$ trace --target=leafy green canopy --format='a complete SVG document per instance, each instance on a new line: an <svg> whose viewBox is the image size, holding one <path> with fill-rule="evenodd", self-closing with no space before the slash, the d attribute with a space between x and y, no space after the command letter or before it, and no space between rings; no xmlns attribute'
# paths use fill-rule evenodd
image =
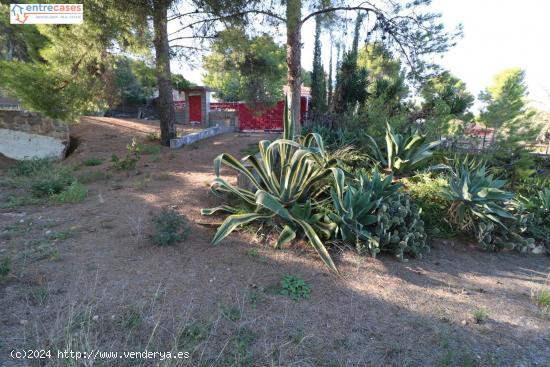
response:
<svg viewBox="0 0 550 367"><path fill-rule="evenodd" d="M534 138L540 130L535 117L535 112L527 107L526 98L528 93L525 78L525 72L518 68L513 68L502 71L493 78L493 84L486 88L486 90L479 94L479 99L486 105L480 113L479 120L484 124L497 130L496 138L497 142L504 144L514 144L518 142Z"/></svg>
<svg viewBox="0 0 550 367"><path fill-rule="evenodd" d="M100 0L90 0L84 8L86 21L81 25L27 25L23 26L2 24L11 36L11 44L0 52L5 57L0 62L0 88L7 94L21 100L26 108L39 111L51 117L74 121L81 113L105 108L112 97L114 81L113 68L115 61L114 54L122 49L143 53L147 52L143 42L147 37L147 31L136 32L141 18L134 14L116 11L112 8L104 7ZM9 19L9 9L7 5L0 5L0 19ZM23 32L18 28L27 28ZM12 57L6 57L10 52Z"/></svg>
<svg viewBox="0 0 550 367"><path fill-rule="evenodd" d="M420 92L423 99L421 108L422 114L426 121L425 125L428 132L437 135L443 135L452 133L455 126L451 123L453 119L470 120L471 116L467 115L467 111L472 105L474 101L474 96L468 92L466 85L463 81L448 72L444 72L429 79L423 84Z"/></svg>
<svg viewBox="0 0 550 367"><path fill-rule="evenodd" d="M217 90L217 96L226 101L245 101L252 104L263 104L272 105L281 99L283 94L283 87L285 83L286 69L285 59L286 55L284 48L276 44L271 36L265 34L253 37L247 36L242 30L235 28L229 28L219 33L218 38L212 43L212 53L203 59L203 66L206 72L203 77L204 83Z"/></svg>

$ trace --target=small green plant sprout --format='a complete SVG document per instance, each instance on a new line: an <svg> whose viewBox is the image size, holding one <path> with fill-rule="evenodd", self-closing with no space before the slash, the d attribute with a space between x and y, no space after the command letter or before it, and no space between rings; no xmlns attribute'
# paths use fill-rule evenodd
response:
<svg viewBox="0 0 550 367"><path fill-rule="evenodd" d="M136 168L136 163L140 160L141 156L141 147L134 136L131 141L127 145L127 149L128 153L127 153L125 158L121 160L116 154L113 154L111 158L111 162L113 162L113 167L118 170L132 170Z"/></svg>
<svg viewBox="0 0 550 367"><path fill-rule="evenodd" d="M480 309L476 309L473 313L473 318L476 324L480 324L484 323L487 319L488 315L488 313L487 309L483 308L478 308Z"/></svg>
<svg viewBox="0 0 550 367"><path fill-rule="evenodd" d="M251 248L246 251L246 255L252 258L257 258L259 257L259 253L257 249L255 248Z"/></svg>
<svg viewBox="0 0 550 367"><path fill-rule="evenodd" d="M293 275L287 275L282 278L280 285L281 287L280 294L289 297L295 301L303 299L309 298L311 291L311 286L302 279Z"/></svg>
<svg viewBox="0 0 550 367"><path fill-rule="evenodd" d="M154 233L151 237L152 242L156 245L161 246L173 245L174 243L185 240L189 234L190 228L186 217L173 210L167 209L163 209L160 213L154 216L152 220L154 227Z"/></svg>

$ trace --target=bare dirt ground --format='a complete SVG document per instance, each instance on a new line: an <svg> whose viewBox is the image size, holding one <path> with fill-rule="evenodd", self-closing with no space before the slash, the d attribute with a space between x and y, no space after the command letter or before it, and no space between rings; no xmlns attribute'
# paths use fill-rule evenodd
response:
<svg viewBox="0 0 550 367"><path fill-rule="evenodd" d="M126 145L134 135L142 141L153 126L133 121L87 118L71 130L80 143L64 164L76 165L93 156L105 161L98 167L81 167L79 171L109 171L113 176L107 181L88 185L90 193L84 203L0 209L0 255L9 252L28 253L0 283L0 366L40 365L125 366L473 366L550 366L550 319L535 303L531 294L542 287L550 270L550 258L507 253L488 254L458 241L432 241L432 251L422 259L401 263L390 256L363 258L348 250L337 250L334 255L342 276L331 275L308 247L298 244L276 251L246 231L232 235L217 248L209 244L216 229L206 224L220 219L200 217L200 208L218 205L218 199L207 190L212 177L212 159L222 151L240 155L240 150L263 138L274 139L275 135L225 134L176 151L163 147L159 157L144 154L134 172L113 172L109 159L113 153L123 157ZM187 240L171 247L155 247L147 237L152 232L151 215L168 206L188 216L192 231ZM76 352L115 351L188 351L191 358L135 360L124 358L58 359L57 349ZM297 275L311 285L311 297L296 302L277 293L276 288L282 277L288 274ZM15 348L52 350L52 359L13 360L8 353ZM478 323L473 319L476 312L485 321ZM38 257L32 246L43 246ZM2 175L10 163L2 160Z"/></svg>

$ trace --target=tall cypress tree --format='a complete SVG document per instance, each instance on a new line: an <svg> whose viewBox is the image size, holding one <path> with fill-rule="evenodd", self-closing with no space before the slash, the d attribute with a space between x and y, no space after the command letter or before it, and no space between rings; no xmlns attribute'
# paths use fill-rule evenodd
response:
<svg viewBox="0 0 550 367"><path fill-rule="evenodd" d="M321 31L321 20L318 15L316 18L316 25L314 47L313 67L311 81L311 109L314 114L326 111L326 83L325 76L321 59L321 43L320 39Z"/></svg>
<svg viewBox="0 0 550 367"><path fill-rule="evenodd" d="M345 52L338 68L336 87L334 94L334 110L337 112L344 112L353 108L359 104L364 103L367 97L368 74L366 69L362 67L358 68L357 64L358 48L360 29L364 16L358 12L356 20L354 32L354 37L351 50L347 53Z"/></svg>
<svg viewBox="0 0 550 367"><path fill-rule="evenodd" d="M330 52L329 65L329 69L327 87L328 92L327 97L327 106L330 110L332 105L333 85L333 43L332 38L331 36Z"/></svg>

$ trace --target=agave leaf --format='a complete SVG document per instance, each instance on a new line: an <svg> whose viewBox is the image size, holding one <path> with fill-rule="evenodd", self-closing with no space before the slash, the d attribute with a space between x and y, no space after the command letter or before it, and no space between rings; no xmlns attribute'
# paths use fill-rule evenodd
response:
<svg viewBox="0 0 550 367"><path fill-rule="evenodd" d="M201 215L205 215L206 216L211 215L217 212L220 212L236 213L237 209L228 205L222 205L212 208L207 208L201 209Z"/></svg>
<svg viewBox="0 0 550 367"><path fill-rule="evenodd" d="M234 169L240 173L246 176L253 184L257 189L261 188L260 184L259 184L254 176L251 171L244 166L240 161L231 155L226 153L219 154L214 160L214 168L215 174L218 178L220 175L220 171L222 163Z"/></svg>
<svg viewBox="0 0 550 367"><path fill-rule="evenodd" d="M218 244L234 230L239 226L243 225L256 220L260 219L264 219L271 218L273 215L263 215L256 213L249 213L245 214L235 214L228 216L220 226L217 231L212 241L214 245Z"/></svg>
<svg viewBox="0 0 550 367"><path fill-rule="evenodd" d="M296 237L296 233L294 229L293 229L287 225L285 225L279 236L275 246L277 248L279 248L285 244L291 241Z"/></svg>
<svg viewBox="0 0 550 367"><path fill-rule="evenodd" d="M295 220L300 226L304 231L310 242L310 243L317 252L327 267L334 272L338 274L338 271L331 257L326 248L311 225L305 221L297 218Z"/></svg>
<svg viewBox="0 0 550 367"><path fill-rule="evenodd" d="M263 190L258 190L255 195L255 200L257 204L269 210L275 214L286 220L292 220L289 211L281 204L277 198L267 192Z"/></svg>

